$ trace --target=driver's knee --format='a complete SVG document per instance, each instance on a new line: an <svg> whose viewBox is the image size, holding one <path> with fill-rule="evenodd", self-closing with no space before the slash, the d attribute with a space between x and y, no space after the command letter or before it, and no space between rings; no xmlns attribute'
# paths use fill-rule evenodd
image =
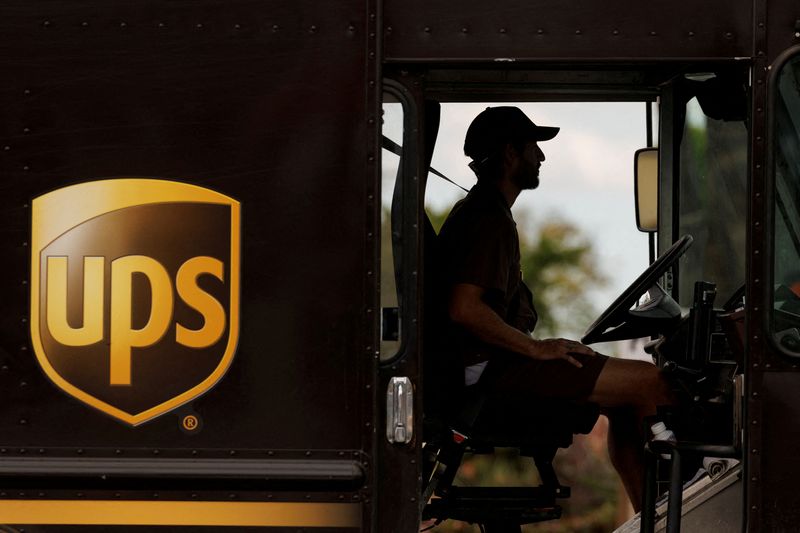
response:
<svg viewBox="0 0 800 533"><path fill-rule="evenodd" d="M647 361L633 360L623 360L627 368L628 379L625 379L633 389L639 399L641 404L649 403L655 405L663 405L671 403L671 393L669 384L661 370L655 365Z"/></svg>
<svg viewBox="0 0 800 533"><path fill-rule="evenodd" d="M648 373L648 382L649 396L654 405L672 405L676 403L676 399L669 381L661 370L656 366L651 364Z"/></svg>
<svg viewBox="0 0 800 533"><path fill-rule="evenodd" d="M605 407L631 406L649 411L654 410L655 406L673 404L674 402L669 384L660 370L653 364L645 361L617 359L609 359L606 365L598 378L590 400L594 401Z"/></svg>

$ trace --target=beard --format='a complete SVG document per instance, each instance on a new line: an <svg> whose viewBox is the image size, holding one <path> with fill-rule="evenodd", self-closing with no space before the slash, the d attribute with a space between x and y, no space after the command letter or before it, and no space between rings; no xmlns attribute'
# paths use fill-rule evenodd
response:
<svg viewBox="0 0 800 533"><path fill-rule="evenodd" d="M512 177L514 184L522 190L531 190L536 189L539 185L539 167L524 161L524 164L520 165L517 172Z"/></svg>

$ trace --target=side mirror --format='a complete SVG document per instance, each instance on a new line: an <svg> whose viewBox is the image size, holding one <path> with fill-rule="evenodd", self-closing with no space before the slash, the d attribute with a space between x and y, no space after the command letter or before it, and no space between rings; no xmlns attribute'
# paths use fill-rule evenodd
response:
<svg viewBox="0 0 800 533"><path fill-rule="evenodd" d="M634 176L634 182L637 227L640 231L650 233L658 230L658 169L659 152L658 148L644 148L635 151Z"/></svg>

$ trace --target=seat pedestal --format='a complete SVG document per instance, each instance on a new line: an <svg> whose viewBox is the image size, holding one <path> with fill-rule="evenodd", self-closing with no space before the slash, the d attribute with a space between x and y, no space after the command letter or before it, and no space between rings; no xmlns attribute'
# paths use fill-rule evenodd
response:
<svg viewBox="0 0 800 533"><path fill-rule="evenodd" d="M556 497L569 497L569 487L560 487L558 496L553 488L545 487L461 487L453 486L442 498L433 498L424 509L423 519L453 519L472 523L487 524L523 524L555 519L561 516L561 507L555 503Z"/></svg>

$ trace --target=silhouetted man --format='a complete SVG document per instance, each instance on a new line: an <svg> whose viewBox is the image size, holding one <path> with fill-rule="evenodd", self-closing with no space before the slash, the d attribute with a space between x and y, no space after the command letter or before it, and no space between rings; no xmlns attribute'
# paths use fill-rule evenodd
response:
<svg viewBox="0 0 800 533"><path fill-rule="evenodd" d="M636 511L641 507L644 437L641 432L643 417L656 414L656 405L672 403L670 391L657 367L647 362L609 358L576 341L564 339L537 339L531 336L537 317L530 292L521 280L519 238L510 208L522 191L535 189L539 184L539 170L546 157L537 143L554 139L560 128L537 126L517 107L495 107L486 109L475 118L467 131L464 149L479 180L465 198L455 205L440 232L439 243L441 272L439 278L449 323L445 329L448 344L462 359L466 387L480 382L489 395L498 395L524 406L548 397L578 403L597 403L610 420L609 453Z"/></svg>

